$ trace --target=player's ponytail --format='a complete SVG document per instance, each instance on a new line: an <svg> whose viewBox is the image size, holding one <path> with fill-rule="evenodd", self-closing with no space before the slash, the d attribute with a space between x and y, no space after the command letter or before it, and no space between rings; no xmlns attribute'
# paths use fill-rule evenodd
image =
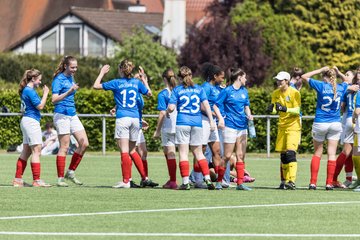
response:
<svg viewBox="0 0 360 240"><path fill-rule="evenodd" d="M132 62L126 59L124 59L119 65L119 70L122 75L126 78L131 78L132 76L132 72L135 66L134 65Z"/></svg>
<svg viewBox="0 0 360 240"><path fill-rule="evenodd" d="M324 74L325 77L329 78L329 82L331 83L333 90L334 95L333 100L335 100L337 96L337 82L336 73L335 69L331 68L333 69L330 69L326 72Z"/></svg>
<svg viewBox="0 0 360 240"><path fill-rule="evenodd" d="M66 68L66 66L68 66L69 65L71 61L76 61L76 58L72 56L64 56L66 57L62 58L55 71L53 75L53 77L55 77L60 73L64 72Z"/></svg>
<svg viewBox="0 0 360 240"><path fill-rule="evenodd" d="M230 68L229 71L229 78L227 82L227 86L229 86L233 84L238 78L240 76L244 76L245 74L245 72L240 68Z"/></svg>
<svg viewBox="0 0 360 240"><path fill-rule="evenodd" d="M36 78L41 75L41 72L39 70L35 69L30 69L25 71L21 80L19 84L19 88L18 92L21 97L22 93L23 90L29 82L31 82L33 78Z"/></svg>
<svg viewBox="0 0 360 240"><path fill-rule="evenodd" d="M179 70L178 76L182 79L182 85L186 88L190 86L191 87L195 86L194 85L194 83L192 79L192 73L191 69L186 66L182 66Z"/></svg>
<svg viewBox="0 0 360 240"><path fill-rule="evenodd" d="M168 67L163 73L162 76L165 80L170 89L170 91L173 90L173 87L174 89L177 83L176 82L175 74L173 70L173 69Z"/></svg>

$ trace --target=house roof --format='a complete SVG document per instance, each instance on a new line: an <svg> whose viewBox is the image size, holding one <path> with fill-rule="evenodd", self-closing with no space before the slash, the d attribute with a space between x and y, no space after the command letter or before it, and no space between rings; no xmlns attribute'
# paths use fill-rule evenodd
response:
<svg viewBox="0 0 360 240"><path fill-rule="evenodd" d="M191 24L192 24L199 21L200 20L206 15L206 9L210 4L214 2L214 0L186 0L186 21Z"/></svg>

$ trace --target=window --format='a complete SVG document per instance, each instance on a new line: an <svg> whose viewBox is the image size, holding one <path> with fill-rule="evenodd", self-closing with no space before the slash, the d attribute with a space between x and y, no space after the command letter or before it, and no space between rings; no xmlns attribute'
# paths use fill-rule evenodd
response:
<svg viewBox="0 0 360 240"><path fill-rule="evenodd" d="M67 27L66 29L65 27L64 46L64 54L67 55L75 55L80 54L80 28L71 28Z"/></svg>
<svg viewBox="0 0 360 240"><path fill-rule="evenodd" d="M104 40L95 34L90 31L88 31L88 50L88 56L104 56L103 45Z"/></svg>
<svg viewBox="0 0 360 240"><path fill-rule="evenodd" d="M56 31L55 31L46 37L42 39L41 52L43 54L55 54L57 53L56 44Z"/></svg>

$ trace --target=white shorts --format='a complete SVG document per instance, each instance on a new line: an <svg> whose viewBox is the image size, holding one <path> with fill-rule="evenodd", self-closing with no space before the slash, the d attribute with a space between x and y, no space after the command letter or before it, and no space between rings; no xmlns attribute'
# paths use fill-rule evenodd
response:
<svg viewBox="0 0 360 240"><path fill-rule="evenodd" d="M23 144L28 144L29 146L38 145L42 145L43 144L42 137L42 133L40 125L40 122L32 118L28 117L23 117L21 120L20 126L23 136Z"/></svg>
<svg viewBox="0 0 360 240"><path fill-rule="evenodd" d="M215 126L215 130L213 131L210 130L210 123L207 117L206 116L206 120L203 116L202 124L203 134L203 139L202 143L203 145L207 145L210 142L219 142L219 137L218 133L217 126Z"/></svg>
<svg viewBox="0 0 360 240"><path fill-rule="evenodd" d="M175 146L175 133L171 133L162 131L161 134L162 147L163 146Z"/></svg>
<svg viewBox="0 0 360 240"><path fill-rule="evenodd" d="M73 116L69 116L62 114L58 113L54 113L54 124L56 128L58 135L71 134L72 134L79 131L84 130L84 127L81 122L77 115Z"/></svg>
<svg viewBox="0 0 360 240"><path fill-rule="evenodd" d="M141 144L141 143L145 143L146 142L143 131L142 130L141 128L138 135L138 138L136 144L137 146Z"/></svg>
<svg viewBox="0 0 360 240"><path fill-rule="evenodd" d="M231 128L225 127L224 132L224 143L236 143L236 139L242 136L243 135L248 135L248 133L247 129L239 130L238 130Z"/></svg>
<svg viewBox="0 0 360 240"><path fill-rule="evenodd" d="M123 138L127 138L131 141L136 142L138 139L138 137L140 129L140 125L139 120L138 118L125 117L116 119L115 130L115 139Z"/></svg>
<svg viewBox="0 0 360 240"><path fill-rule="evenodd" d="M312 136L314 140L318 142L322 142L326 139L331 140L339 140L342 132L342 129L341 122L324 123L320 123L314 122L312 128Z"/></svg>
<svg viewBox="0 0 360 240"><path fill-rule="evenodd" d="M176 126L176 141L175 139L176 144L190 144L190 146L198 146L202 145L202 129L201 127L185 126L179 125L181 126Z"/></svg>
<svg viewBox="0 0 360 240"><path fill-rule="evenodd" d="M354 143L354 130L351 116L350 118L346 118L345 124L342 124L343 133L342 131L341 135L341 144L348 143Z"/></svg>

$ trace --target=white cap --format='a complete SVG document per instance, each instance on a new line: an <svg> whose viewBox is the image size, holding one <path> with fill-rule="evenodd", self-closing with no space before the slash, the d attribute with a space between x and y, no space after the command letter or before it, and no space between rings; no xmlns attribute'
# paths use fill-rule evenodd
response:
<svg viewBox="0 0 360 240"><path fill-rule="evenodd" d="M274 78L274 79L281 80L288 80L289 82L290 78L290 74L288 72L282 71L278 73Z"/></svg>

